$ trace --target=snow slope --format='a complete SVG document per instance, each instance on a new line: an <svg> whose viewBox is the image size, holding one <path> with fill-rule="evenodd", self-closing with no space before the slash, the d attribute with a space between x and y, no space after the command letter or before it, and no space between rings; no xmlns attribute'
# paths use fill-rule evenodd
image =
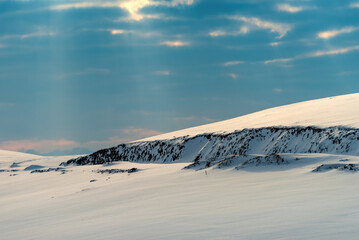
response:
<svg viewBox="0 0 359 240"><path fill-rule="evenodd" d="M11 161L12 158L15 161L22 161L41 158L43 157L41 156L30 154L17 152L4 150L0 150L0 167L3 162L6 162Z"/></svg>
<svg viewBox="0 0 359 240"><path fill-rule="evenodd" d="M59 163L72 157L50 157L20 162L16 168L5 167L1 170L19 170L15 172L0 172L0 225L1 239L12 240L61 240L65 239L88 240L146 239L150 240L217 239L357 239L359 219L359 192L355 187L359 181L359 173L343 166L351 164L358 167L359 157L323 154L283 154L279 156L259 157L243 161L241 167L235 169L236 163L220 164L204 170L182 170L189 163L159 164L151 164L127 162L117 162L109 165L67 166L66 171L32 172L23 170L34 165L41 166L45 169L57 167ZM137 172L129 173L101 174L98 170L138 168ZM11 160L1 162L7 166L12 165L14 158L10 156ZM256 164L264 160L267 165Z"/></svg>
<svg viewBox="0 0 359 240"><path fill-rule="evenodd" d="M359 93L351 94L314 100L297 103L273 108L261 111L236 118L214 123L172 132L156 136L140 140L141 141L147 141L169 139L185 136L193 136L206 133L226 133L245 129L246 128L258 128L278 126L305 126L313 126L323 128L338 126L352 128L359 128Z"/></svg>
<svg viewBox="0 0 359 240"><path fill-rule="evenodd" d="M81 165L92 164L101 164L106 162L123 161L168 163L173 162L190 162L200 165L210 166L224 159L249 154L259 154L266 155L276 153L326 153L359 155L359 107L355 107L359 104L359 93L304 102L270 109L229 120L165 134L137 141L98 151L92 154L68 161L62 165L73 164Z"/></svg>
<svg viewBox="0 0 359 240"><path fill-rule="evenodd" d="M87 156L44 157L0 150L0 225L1 239L12 240L19 239L54 240L71 239L82 240L151 239L155 240L206 239L357 239L359 234L359 191L356 187L359 183L359 161L358 94L349 95L306 102L271 109L230 120L180 131L101 150Z"/></svg>
<svg viewBox="0 0 359 240"><path fill-rule="evenodd" d="M199 135L192 137L182 137L168 140L142 141L124 144L107 149L100 150L87 156L82 156L78 158L69 160L61 165L65 166L69 164L84 165L100 164L118 161L145 162L166 163L183 162L194 163L198 165L204 164L210 166L226 158L231 158L251 154L265 155L279 153L327 153L338 154L359 155L359 129L335 128L291 127L267 127L269 128L247 129L226 134L209 134Z"/></svg>

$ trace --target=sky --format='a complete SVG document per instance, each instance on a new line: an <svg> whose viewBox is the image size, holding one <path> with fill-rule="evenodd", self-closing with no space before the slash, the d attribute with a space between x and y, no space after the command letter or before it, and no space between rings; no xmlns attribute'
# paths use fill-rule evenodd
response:
<svg viewBox="0 0 359 240"><path fill-rule="evenodd" d="M280 1L274 0L148 0L91 1L64 0L0 0L0 149L48 155L81 154L145 137L236 117L268 108L312 99L359 92L359 1L315 0Z"/></svg>

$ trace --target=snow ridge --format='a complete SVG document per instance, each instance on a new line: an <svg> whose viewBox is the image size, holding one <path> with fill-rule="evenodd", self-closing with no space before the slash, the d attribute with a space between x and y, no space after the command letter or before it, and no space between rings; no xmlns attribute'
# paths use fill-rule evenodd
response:
<svg viewBox="0 0 359 240"><path fill-rule="evenodd" d="M227 158L232 158L236 156L243 156L248 154L267 155L279 153L321 153L342 154L359 155L359 129L354 128L336 127L321 128L308 126L310 127L268 127L245 129L225 134L211 133L213 134L202 134L195 136L185 136L172 139L168 139L148 141L141 141L124 144L121 144L115 147L100 150L92 154L63 162L61 165L65 166L70 164L79 165L89 165L102 164L117 161L144 162L166 163L181 162L186 162L196 165L203 163L208 166Z"/></svg>
<svg viewBox="0 0 359 240"><path fill-rule="evenodd" d="M320 128L326 128L340 126L350 128L355 128L359 129L359 108L357 107L359 103L359 93L350 94L301 102L272 108L231 119L190 128L168 133L139 140L140 141L146 141L170 139L186 136L194 136L207 133L229 133L246 129L279 126L293 127L298 126L305 127L312 126Z"/></svg>

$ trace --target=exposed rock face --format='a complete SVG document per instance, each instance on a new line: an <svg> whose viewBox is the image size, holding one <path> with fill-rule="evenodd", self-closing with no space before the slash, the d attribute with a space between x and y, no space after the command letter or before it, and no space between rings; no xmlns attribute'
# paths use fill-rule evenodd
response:
<svg viewBox="0 0 359 240"><path fill-rule="evenodd" d="M359 169L358 164L348 163L350 164L322 164L313 170L313 172L320 172L332 170L334 169L342 171L351 171L355 172L359 171Z"/></svg>
<svg viewBox="0 0 359 240"><path fill-rule="evenodd" d="M132 173L137 172L140 170L136 168L132 168L130 169L103 169L95 170L94 172L100 173L103 174L108 174L125 173Z"/></svg>
<svg viewBox="0 0 359 240"><path fill-rule="evenodd" d="M226 134L204 134L191 137L183 137L166 140L157 140L145 142L136 142L118 145L118 146L98 151L89 155L70 160L61 164L65 166L70 164L81 165L87 165L102 164L117 161L148 162L166 163L177 162L188 162L194 165L204 163L209 166L214 162L218 162L224 159L249 154L256 154L269 155L279 153L320 153L343 154L359 155L359 129L355 129L336 127L327 128L305 127L263 127L265 128L247 129Z"/></svg>
<svg viewBox="0 0 359 240"><path fill-rule="evenodd" d="M60 167L58 167L56 168L41 169L37 169L30 172L31 173L39 173L54 172L62 172L60 173L64 174L69 171L65 169Z"/></svg>

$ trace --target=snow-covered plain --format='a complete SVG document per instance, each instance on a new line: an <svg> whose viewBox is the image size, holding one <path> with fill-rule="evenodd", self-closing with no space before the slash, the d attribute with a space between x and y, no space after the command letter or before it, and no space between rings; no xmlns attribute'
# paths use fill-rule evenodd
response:
<svg viewBox="0 0 359 240"><path fill-rule="evenodd" d="M245 121L240 118L228 120L229 124L218 123L207 129L200 127L183 131L177 135L173 133L113 148L117 151L121 148L121 161L110 159L119 153L106 149L88 158L79 158L75 156L46 157L0 150L0 239L12 240L17 239L84 239L88 240L145 239L357 239L359 235L359 188L359 136L358 112L359 94L342 96L284 106L241 117L258 116ZM75 158L87 160L79 163L91 165L61 164ZM202 135L208 132L221 132L216 134ZM92 165L104 159L104 164ZM246 132L243 128L253 128ZM241 147L242 151L236 151L237 147Z"/></svg>
<svg viewBox="0 0 359 240"><path fill-rule="evenodd" d="M1 239L11 240L26 239L85 239L112 239L347 239L356 239L359 233L359 191L357 186L359 182L359 174L354 171L333 169L313 172L321 164L338 164L359 163L359 157L322 154L288 154L280 155L285 159L290 159L290 163L261 166L252 165L238 169L229 166L220 168L214 167L204 170L182 170L186 163L163 164L151 164L124 162L118 162L111 165L69 166L66 173L58 172L31 173L23 170L31 165L56 168L59 163L71 157L29 157L29 161L21 160L17 167L12 167L14 156L8 153L2 156L1 169L20 170L16 172L0 172L0 225ZM129 173L103 174L95 172L99 169L127 169L137 167L139 172ZM11 161L4 161L5 157L12 157Z"/></svg>

